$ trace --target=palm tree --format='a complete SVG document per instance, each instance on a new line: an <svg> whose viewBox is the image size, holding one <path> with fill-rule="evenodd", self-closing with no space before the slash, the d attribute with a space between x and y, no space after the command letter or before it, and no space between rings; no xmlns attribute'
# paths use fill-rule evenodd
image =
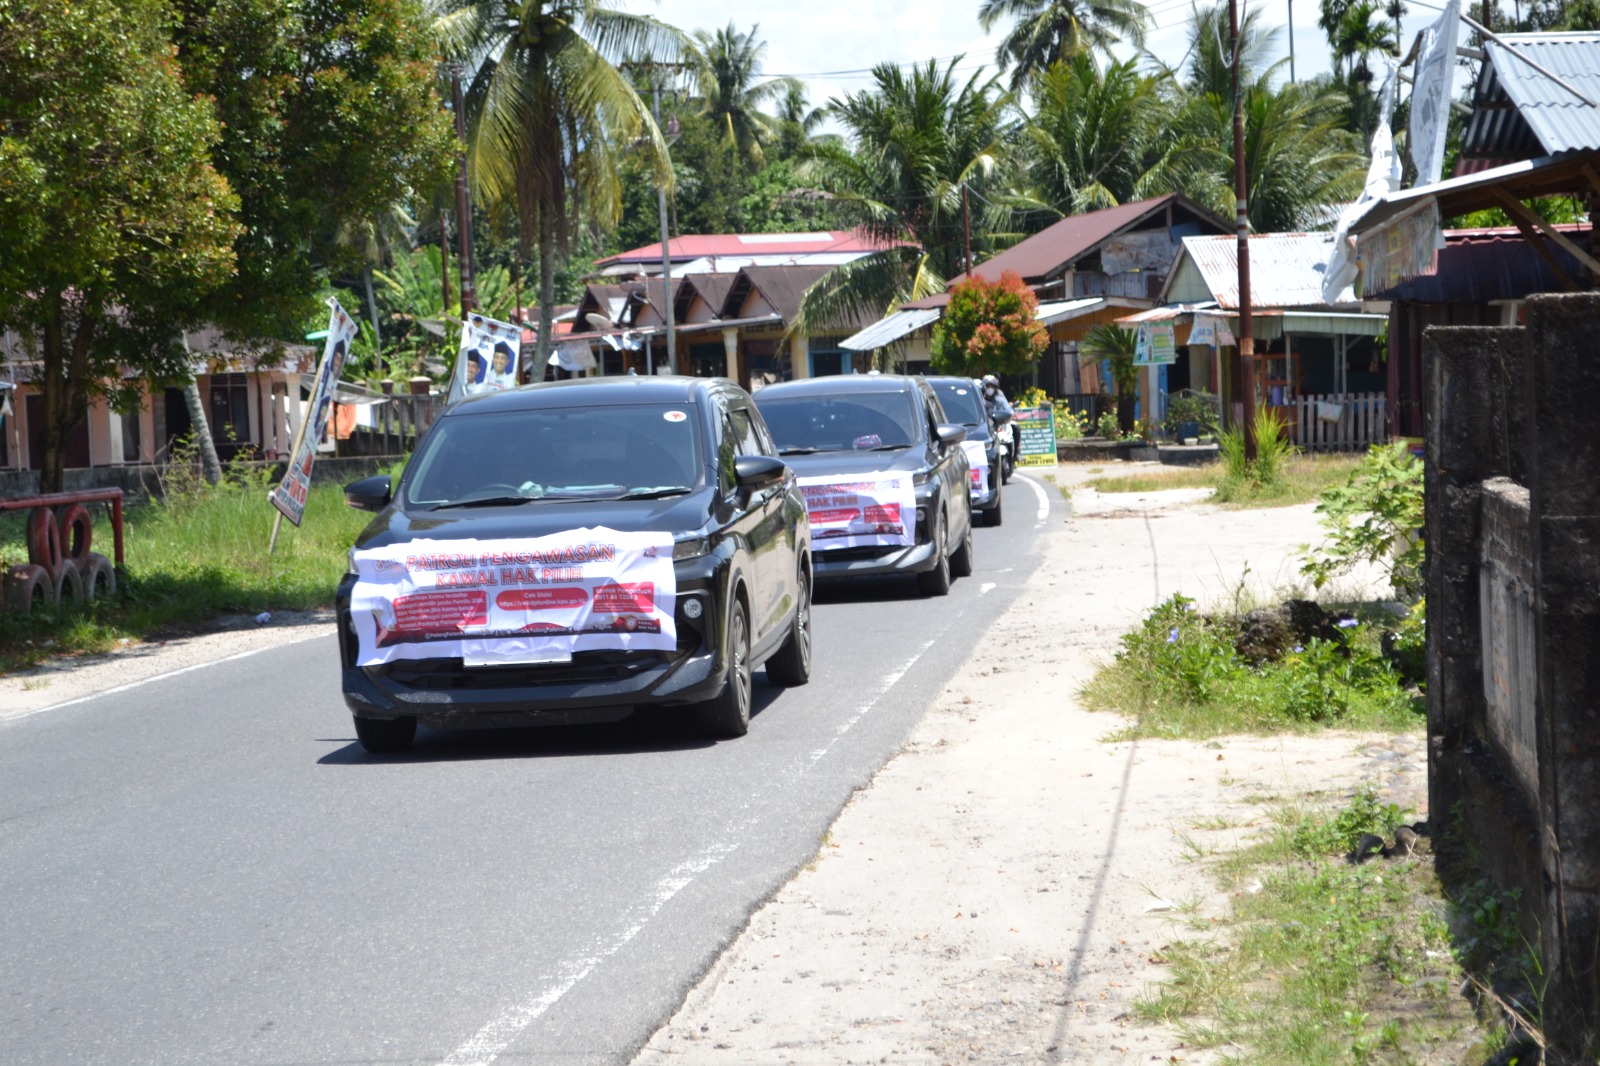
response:
<svg viewBox="0 0 1600 1066"><path fill-rule="evenodd" d="M835 205L871 236L894 246L834 269L810 287L794 330L808 334L816 326L835 325L882 314L896 303L942 291L944 280L962 266L962 188L970 190L974 241L980 247L999 210L987 204L983 193L998 188L1009 158L1005 113L1011 98L998 92L996 77L974 74L963 83L954 76L954 59L941 70L935 60L906 71L887 63L874 68L872 89L849 93L831 103L831 112L848 132L855 151L820 144L802 174L820 181Z"/></svg>
<svg viewBox="0 0 1600 1066"><path fill-rule="evenodd" d="M1232 46L1229 15L1226 2L1203 7L1197 3L1192 6L1189 18L1189 43L1184 56L1174 68L1165 68L1176 77L1182 70L1184 84L1193 95L1209 93L1232 98ZM1247 9L1240 23L1240 84L1249 85L1273 66L1271 57L1277 50L1278 29L1261 26L1262 8L1258 6Z"/></svg>
<svg viewBox="0 0 1600 1066"><path fill-rule="evenodd" d="M778 125L781 150L785 157L792 158L819 136L818 132L827 118L827 109L823 107L810 108L803 83L795 79L785 79L788 83L778 104L775 117ZM836 140L836 135L820 135Z"/></svg>
<svg viewBox="0 0 1600 1066"><path fill-rule="evenodd" d="M1397 52L1398 40L1394 25L1385 19L1383 6L1373 0L1358 0L1345 11L1338 25L1333 46L1334 62L1342 67L1346 63L1351 63L1349 68L1351 80L1365 87L1369 85L1373 77L1369 64L1369 56L1375 52Z"/></svg>
<svg viewBox="0 0 1600 1066"><path fill-rule="evenodd" d="M728 26L712 34L702 30L694 34L700 45L696 78L703 110L717 126L725 143L736 148L741 158L758 168L765 164L762 142L772 140L778 132L778 121L761 109L774 102L782 102L786 95L801 88L801 83L795 78L778 78L755 84L767 44L757 39L758 25L753 25L749 33L740 33L731 21Z"/></svg>
<svg viewBox="0 0 1600 1066"><path fill-rule="evenodd" d="M1110 46L1121 41L1142 49L1149 20L1148 10L1137 0L982 0L979 9L979 22L985 33L1006 18L1015 23L996 51L996 62L1002 72L1015 63L1010 88L1019 90L1032 76L1079 52L1098 52L1109 55Z"/></svg>
<svg viewBox="0 0 1600 1066"><path fill-rule="evenodd" d="M597 0L438 0L445 6L434 26L447 58L473 65L466 91L469 169L474 189L491 205L513 205L520 223L525 252L530 233L536 238L540 271L538 365L542 365L550 350L556 258L568 250L572 221L581 209L601 226L613 226L621 210L620 153L641 144L660 183L672 181L667 149L645 103L616 65L630 59L675 60L693 49L685 34L657 20L603 5Z"/></svg>
<svg viewBox="0 0 1600 1066"><path fill-rule="evenodd" d="M1032 86L1033 114L1023 114L1021 149L1031 181L1030 195L1035 209L1061 216L1113 206L1138 196L1167 190L1150 190L1148 168L1167 108L1160 91L1166 75L1140 75L1132 60L1111 64L1102 72L1089 56L1080 53L1039 73Z"/></svg>
<svg viewBox="0 0 1600 1066"><path fill-rule="evenodd" d="M1138 391L1138 368L1134 362L1137 346L1137 332L1107 324L1094 327L1080 344L1080 358L1091 363L1105 362L1109 364L1112 389L1116 401L1119 430L1123 433L1132 432Z"/></svg>

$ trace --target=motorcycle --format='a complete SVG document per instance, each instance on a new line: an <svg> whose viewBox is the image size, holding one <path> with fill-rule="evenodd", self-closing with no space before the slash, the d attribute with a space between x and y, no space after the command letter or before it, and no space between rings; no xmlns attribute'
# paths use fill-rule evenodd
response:
<svg viewBox="0 0 1600 1066"><path fill-rule="evenodd" d="M1016 436L1010 415L1002 415L995 419L995 435L1001 446L1000 451L1001 483L1005 484L1009 482L1016 464L1017 450Z"/></svg>

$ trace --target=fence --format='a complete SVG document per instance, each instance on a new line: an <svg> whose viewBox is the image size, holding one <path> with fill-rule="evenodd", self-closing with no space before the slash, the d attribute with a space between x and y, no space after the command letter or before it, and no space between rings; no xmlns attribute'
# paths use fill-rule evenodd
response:
<svg viewBox="0 0 1600 1066"><path fill-rule="evenodd" d="M1101 413L1107 410L1115 410L1109 398L1099 393L1080 393L1066 395L1054 398L1055 403L1064 403L1073 414L1086 418L1091 425L1098 420Z"/></svg>
<svg viewBox="0 0 1600 1066"><path fill-rule="evenodd" d="M443 404L442 398L428 395L397 394L366 406L370 414L353 429L349 437L339 442L339 454L355 456L393 456L405 454L414 448L417 440L427 429Z"/></svg>
<svg viewBox="0 0 1600 1066"><path fill-rule="evenodd" d="M1295 398L1289 408L1296 444L1308 451L1364 451L1373 444L1388 440L1386 394L1375 393L1309 394Z"/></svg>

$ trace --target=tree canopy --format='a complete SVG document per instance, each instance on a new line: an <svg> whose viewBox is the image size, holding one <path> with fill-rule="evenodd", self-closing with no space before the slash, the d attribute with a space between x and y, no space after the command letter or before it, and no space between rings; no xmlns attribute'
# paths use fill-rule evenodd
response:
<svg viewBox="0 0 1600 1066"><path fill-rule="evenodd" d="M951 287L949 302L932 334L932 366L937 373L976 377L987 374L1021 374L1029 371L1048 344L1048 333L1037 320L1038 299L1015 272L1005 271L996 283L976 275Z"/></svg>

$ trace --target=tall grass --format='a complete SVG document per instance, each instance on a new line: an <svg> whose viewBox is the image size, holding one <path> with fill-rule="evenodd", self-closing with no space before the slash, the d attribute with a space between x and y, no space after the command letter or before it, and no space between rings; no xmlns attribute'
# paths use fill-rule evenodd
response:
<svg viewBox="0 0 1600 1066"><path fill-rule="evenodd" d="M1231 427L1219 436L1218 441L1224 476L1218 487L1217 498L1224 501L1271 498L1283 494L1284 476L1289 463L1298 453L1296 446L1288 440L1284 424L1270 408L1258 407L1254 414L1252 427L1256 445L1256 457L1252 460L1247 458L1245 436L1240 426Z"/></svg>

